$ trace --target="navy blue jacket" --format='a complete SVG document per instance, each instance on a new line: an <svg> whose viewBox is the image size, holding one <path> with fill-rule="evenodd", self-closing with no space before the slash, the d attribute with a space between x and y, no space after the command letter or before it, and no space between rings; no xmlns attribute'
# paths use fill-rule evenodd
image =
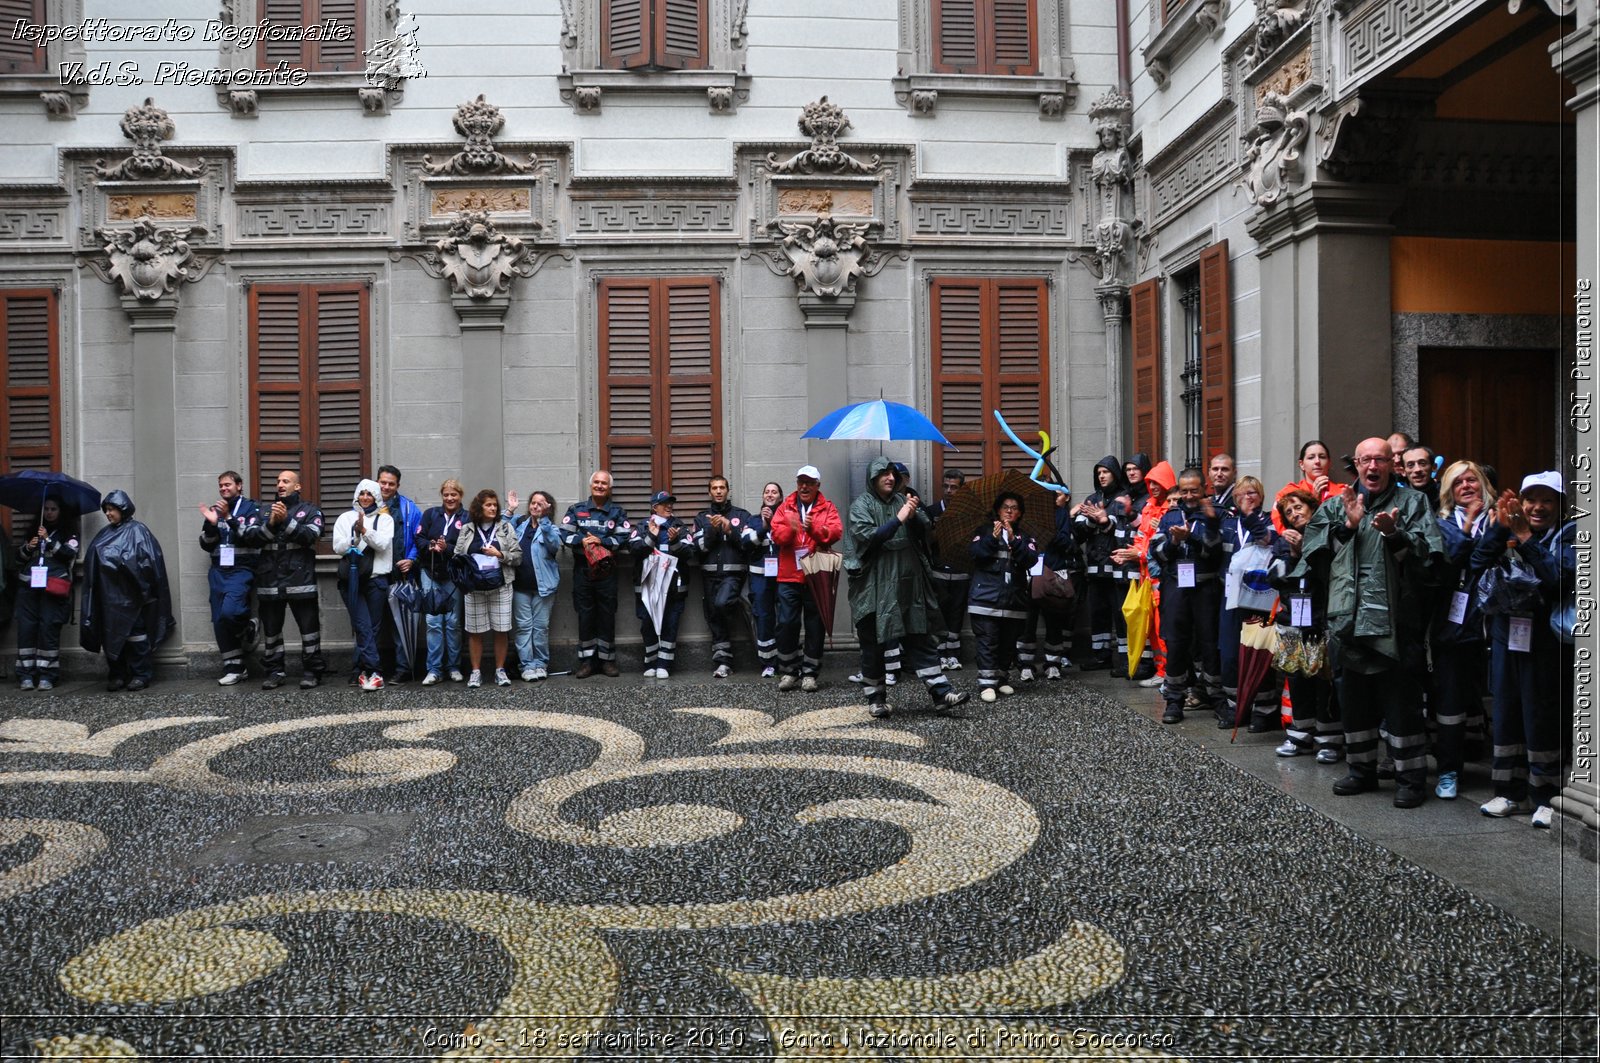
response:
<svg viewBox="0 0 1600 1063"><path fill-rule="evenodd" d="M1186 510L1179 504L1164 513L1149 544L1150 554L1161 562L1160 585L1163 593L1177 590L1178 564L1182 561L1195 563L1195 578L1197 583L1217 580L1224 568L1227 558L1223 548L1220 530L1222 519L1220 512L1207 517L1201 509ZM1172 529L1186 526L1190 533L1182 543L1175 542L1168 536Z"/></svg>
<svg viewBox="0 0 1600 1063"><path fill-rule="evenodd" d="M1492 511L1485 509L1474 526L1463 529L1458 522L1458 515L1464 512L1458 508L1448 517L1439 517L1439 527L1444 543L1447 566L1439 573L1442 579L1432 636L1437 643L1481 646L1486 639L1485 628L1477 593L1484 569L1475 564L1473 557L1480 543L1494 526L1496 534L1504 534L1491 523ZM1463 623L1452 623L1448 618L1453 596L1458 590L1467 594Z"/></svg>
<svg viewBox="0 0 1600 1063"><path fill-rule="evenodd" d="M451 561L461 529L470 521L470 514L465 506L458 507L451 515L441 505L430 508L422 513L411 535L412 545L428 574L437 583L446 583L452 580ZM431 541L442 538L446 543L442 552L431 551Z"/></svg>
<svg viewBox="0 0 1600 1063"><path fill-rule="evenodd" d="M971 542L970 549L974 562L968 601L969 614L1024 619L1031 600L1031 585L1027 574L1040 556L1034 538L1014 532L1011 543L1007 544L993 534L992 522L979 527Z"/></svg>
<svg viewBox="0 0 1600 1063"><path fill-rule="evenodd" d="M759 549L762 536L757 527L760 522L743 509L726 502L721 506L710 506L695 517L692 535L693 544L702 561L702 567L708 577L734 576L742 579L749 566L749 557ZM731 531L726 535L710 523L711 515L722 515L730 521Z"/></svg>
<svg viewBox="0 0 1600 1063"><path fill-rule="evenodd" d="M232 545L235 550L234 569L240 571L253 571L259 561L260 551L258 547L244 544L241 532L251 520L259 519L260 512L258 504L253 500L241 496L236 498L227 517L220 516L216 524L202 519L199 540L200 546L211 555L211 567L220 567L220 545Z"/></svg>
<svg viewBox="0 0 1600 1063"><path fill-rule="evenodd" d="M275 527L270 524L270 505L240 530L243 543L261 550L256 569L255 588L259 599L307 600L316 598L316 544L323 532L323 514L317 506L294 493L281 499L288 512L283 523Z"/></svg>

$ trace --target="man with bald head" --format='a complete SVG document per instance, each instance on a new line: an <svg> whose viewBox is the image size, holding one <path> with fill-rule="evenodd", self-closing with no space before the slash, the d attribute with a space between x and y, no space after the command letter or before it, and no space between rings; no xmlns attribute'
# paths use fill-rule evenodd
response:
<svg viewBox="0 0 1600 1063"><path fill-rule="evenodd" d="M301 638L302 688L316 688L326 667L320 651L320 620L315 573L316 545L323 531L323 514L315 504L301 497L301 481L297 470L284 470L277 475L275 497L270 507L250 519L240 534L245 544L260 551L255 583L263 642L264 689L271 690L283 685L286 677L283 632L286 611L292 611Z"/></svg>
<svg viewBox="0 0 1600 1063"><path fill-rule="evenodd" d="M1381 724L1394 751L1396 780L1395 807L1414 808L1426 799L1426 746L1422 709L1427 614L1424 605L1426 588L1445 561L1439 528L1422 494L1396 485L1393 450L1385 438L1364 439L1355 450L1357 481L1323 503L1305 530L1300 564L1293 575L1317 575L1328 588L1327 622L1330 639L1330 659L1338 679L1349 774L1334 784L1335 795L1351 795L1377 789Z"/></svg>

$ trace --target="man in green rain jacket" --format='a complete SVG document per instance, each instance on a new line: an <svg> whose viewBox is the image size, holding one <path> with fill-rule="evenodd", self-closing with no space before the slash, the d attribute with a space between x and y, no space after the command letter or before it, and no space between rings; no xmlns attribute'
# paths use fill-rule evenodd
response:
<svg viewBox="0 0 1600 1063"><path fill-rule="evenodd" d="M883 649L886 643L899 639L904 661L926 685L937 710L952 709L966 701L969 695L955 692L941 669L935 633L943 627L925 544L931 523L916 501L899 491L898 475L889 459L879 456L869 465L867 489L850 504L843 540L849 602L860 646L864 688L873 717L889 715Z"/></svg>
<svg viewBox="0 0 1600 1063"><path fill-rule="evenodd" d="M1313 570L1329 587L1327 614L1332 662L1337 679L1350 773L1332 786L1338 796L1376 790L1381 725L1393 747L1396 775L1395 807L1414 808L1426 799L1426 739L1422 711L1427 616L1422 595L1443 562L1443 541L1424 494L1396 486L1387 440L1370 437L1355 449L1358 482L1323 503L1306 528L1299 575Z"/></svg>

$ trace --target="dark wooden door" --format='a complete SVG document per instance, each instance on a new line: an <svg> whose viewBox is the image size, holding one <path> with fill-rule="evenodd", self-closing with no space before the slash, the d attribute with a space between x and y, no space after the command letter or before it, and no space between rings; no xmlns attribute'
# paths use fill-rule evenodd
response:
<svg viewBox="0 0 1600 1063"><path fill-rule="evenodd" d="M1557 428L1561 419L1555 351L1424 348L1419 351L1419 425L1422 441L1444 457L1447 464L1465 458L1495 467L1497 489L1518 488L1524 475L1558 467Z"/></svg>

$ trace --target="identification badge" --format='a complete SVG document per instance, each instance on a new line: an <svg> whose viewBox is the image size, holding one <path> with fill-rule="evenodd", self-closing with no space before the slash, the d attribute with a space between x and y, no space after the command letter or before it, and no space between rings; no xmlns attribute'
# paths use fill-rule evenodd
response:
<svg viewBox="0 0 1600 1063"><path fill-rule="evenodd" d="M1453 593L1447 616L1448 621L1459 626L1464 623L1468 604L1468 594L1464 591L1459 590Z"/></svg>
<svg viewBox="0 0 1600 1063"><path fill-rule="evenodd" d="M235 564L235 548L231 545L220 545L218 548L218 558L220 567L233 567Z"/></svg>
<svg viewBox="0 0 1600 1063"><path fill-rule="evenodd" d="M1291 626L1299 628L1307 628L1312 626L1312 606L1311 597L1304 595L1292 595L1290 599L1291 617Z"/></svg>
<svg viewBox="0 0 1600 1063"><path fill-rule="evenodd" d="M807 556L811 551L805 547L796 547L794 551L795 558L797 562Z"/></svg>
<svg viewBox="0 0 1600 1063"><path fill-rule="evenodd" d="M1532 621L1530 617L1509 617L1509 628L1508 649L1512 652L1531 653L1532 633Z"/></svg>
<svg viewBox="0 0 1600 1063"><path fill-rule="evenodd" d="M779 563L777 557L765 557L763 560L763 575L768 578L774 578L778 575Z"/></svg>
<svg viewBox="0 0 1600 1063"><path fill-rule="evenodd" d="M479 572L485 573L496 572L500 570L500 560L493 556L474 552L471 556Z"/></svg>
<svg viewBox="0 0 1600 1063"><path fill-rule="evenodd" d="M1177 584L1180 589L1194 588L1196 584L1195 564L1191 562L1179 562L1177 569Z"/></svg>
<svg viewBox="0 0 1600 1063"><path fill-rule="evenodd" d="M29 585L31 589L43 589L47 587L48 574L48 570L47 566L41 564L35 566L30 569L30 581Z"/></svg>
<svg viewBox="0 0 1600 1063"><path fill-rule="evenodd" d="M1042 555L1035 563L1029 572L1030 577L1035 576L1043 576L1045 569L1044 561Z"/></svg>

